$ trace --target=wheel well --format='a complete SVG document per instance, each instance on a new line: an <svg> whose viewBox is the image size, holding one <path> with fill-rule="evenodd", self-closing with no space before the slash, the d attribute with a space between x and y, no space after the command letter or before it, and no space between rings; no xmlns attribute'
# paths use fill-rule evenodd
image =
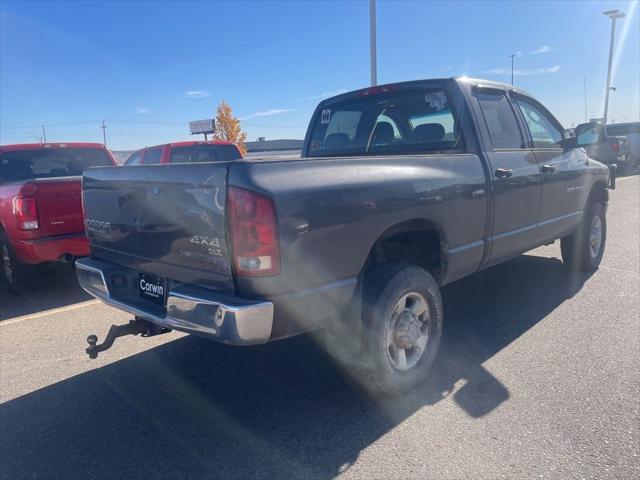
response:
<svg viewBox="0 0 640 480"><path fill-rule="evenodd" d="M446 268L446 259L442 252L442 237L436 225L426 220L412 220L395 225L384 232L377 240L370 251L365 264L365 269L375 265L386 263L405 263L425 268L438 280L441 278Z"/></svg>
<svg viewBox="0 0 640 480"><path fill-rule="evenodd" d="M602 182L598 182L593 186L589 195L588 201L588 205L593 204L591 203L598 202L603 204L603 206L607 203L609 199L609 194L606 183Z"/></svg>

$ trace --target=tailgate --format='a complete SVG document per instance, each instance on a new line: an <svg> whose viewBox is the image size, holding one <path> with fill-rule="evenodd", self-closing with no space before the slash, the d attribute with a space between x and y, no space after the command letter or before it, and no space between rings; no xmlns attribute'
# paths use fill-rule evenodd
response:
<svg viewBox="0 0 640 480"><path fill-rule="evenodd" d="M34 181L36 191L35 195L37 203L40 227L39 232L44 237L78 233L82 233L84 229L81 199L81 177L66 177L62 178L38 179Z"/></svg>
<svg viewBox="0 0 640 480"><path fill-rule="evenodd" d="M233 293L233 281L226 238L225 218L226 184L228 163L192 164L120 167L92 169L85 172L83 187L86 229L94 257L101 258L137 270L154 274L168 279L212 288L229 293Z"/></svg>

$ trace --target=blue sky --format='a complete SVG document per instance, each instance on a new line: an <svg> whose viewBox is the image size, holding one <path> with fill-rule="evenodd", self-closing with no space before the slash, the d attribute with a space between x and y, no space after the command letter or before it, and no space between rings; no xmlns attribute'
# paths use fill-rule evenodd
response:
<svg viewBox="0 0 640 480"><path fill-rule="evenodd" d="M0 144L37 141L44 123L48 141L102 141L98 120L106 119L108 146L120 150L189 138L187 121L213 116L219 100L226 99L251 138L303 138L309 116L319 99L342 91L365 87L369 81L368 2L152 2L46 2L1 0L0 5ZM378 83L458 75L475 76L509 82L511 53L517 53L515 83L543 101L567 128L584 120L583 80L586 76L588 116L601 116L606 76L611 21L600 12L618 7L629 15L617 24L613 85L618 89L611 95L609 119L620 122L640 120L640 26L638 2L620 1L516 2L389 2L378 0Z"/></svg>

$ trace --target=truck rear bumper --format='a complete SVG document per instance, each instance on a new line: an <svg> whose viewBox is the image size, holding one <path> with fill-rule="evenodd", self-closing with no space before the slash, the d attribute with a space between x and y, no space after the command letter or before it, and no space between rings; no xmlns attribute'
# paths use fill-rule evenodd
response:
<svg viewBox="0 0 640 480"><path fill-rule="evenodd" d="M90 253L89 244L84 232L74 234L40 238L31 240L19 240L15 243L14 247L17 257L25 263L34 264L57 261L67 256L76 257L88 256Z"/></svg>
<svg viewBox="0 0 640 480"><path fill-rule="evenodd" d="M147 320L160 326L206 337L223 343L235 345L247 345L264 343L269 340L272 332L274 307L272 302L249 300L229 296L201 288L183 284L167 285L166 308L159 308L131 295L120 295L119 291L127 287L126 280L137 273L112 263L90 258L76 260L76 272L81 287L95 297L109 305Z"/></svg>

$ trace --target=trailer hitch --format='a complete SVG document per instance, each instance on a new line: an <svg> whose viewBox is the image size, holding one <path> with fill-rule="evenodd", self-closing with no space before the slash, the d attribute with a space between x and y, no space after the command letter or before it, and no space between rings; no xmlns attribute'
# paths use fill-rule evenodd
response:
<svg viewBox="0 0 640 480"><path fill-rule="evenodd" d="M171 329L158 326L148 321L138 317L133 318L128 324L111 326L103 343L97 345L98 337L95 335L90 335L86 338L89 345L85 350L91 359L97 358L99 352L103 352L112 346L117 338L128 335L136 335L140 334L143 337L149 337L170 332Z"/></svg>

